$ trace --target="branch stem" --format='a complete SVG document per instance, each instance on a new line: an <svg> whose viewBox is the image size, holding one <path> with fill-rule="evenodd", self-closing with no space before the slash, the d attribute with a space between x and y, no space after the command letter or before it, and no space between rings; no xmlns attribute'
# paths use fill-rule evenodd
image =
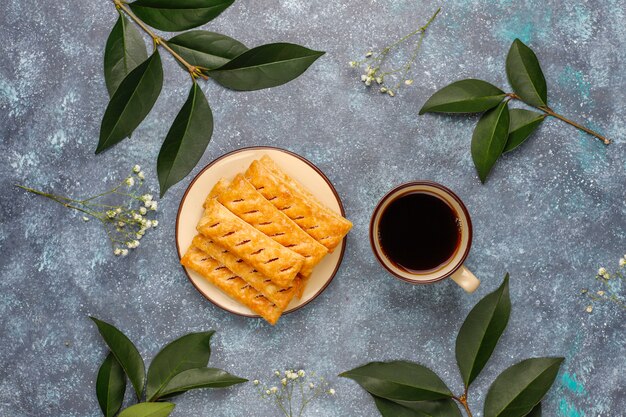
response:
<svg viewBox="0 0 626 417"><path fill-rule="evenodd" d="M598 133L555 112L551 108L547 106L530 106L542 111L549 116L554 117L596 138L603 142L605 145L609 145L612 141ZM506 95L512 99L523 101L519 96L514 93L510 93Z"/></svg>
<svg viewBox="0 0 626 417"><path fill-rule="evenodd" d="M464 408L467 415L467 417L473 417L467 401L467 389L465 393L459 397L455 397L453 396L452 398L461 404Z"/></svg>
<svg viewBox="0 0 626 417"><path fill-rule="evenodd" d="M200 68L190 64L170 47L165 39L155 33L138 17L130 10L122 0L112 0L118 10L122 11L132 20L145 32L152 38L153 42L157 47L160 46L166 50L187 69L193 79L199 76L206 80L206 79L210 78L201 72Z"/></svg>

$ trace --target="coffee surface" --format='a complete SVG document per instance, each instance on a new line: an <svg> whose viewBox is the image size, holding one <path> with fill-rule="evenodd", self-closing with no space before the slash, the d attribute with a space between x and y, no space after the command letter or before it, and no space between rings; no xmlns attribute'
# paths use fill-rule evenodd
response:
<svg viewBox="0 0 626 417"><path fill-rule="evenodd" d="M443 200L432 194L420 192L414 192L400 196L387 206L381 216L379 224L379 241L384 252L388 259L398 266L411 272L421 272L435 269L447 263L454 254L460 241L460 233L457 213Z"/></svg>

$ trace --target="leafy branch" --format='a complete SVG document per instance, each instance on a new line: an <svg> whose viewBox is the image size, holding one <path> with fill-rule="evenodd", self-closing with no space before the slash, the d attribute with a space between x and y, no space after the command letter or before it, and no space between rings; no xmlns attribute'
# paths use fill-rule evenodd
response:
<svg viewBox="0 0 626 417"><path fill-rule="evenodd" d="M211 79L226 88L241 91L250 91L278 86L297 78L324 53L289 43L272 43L249 49L242 43L228 36L203 30L188 30L202 25L212 20L233 4L235 0L137 0L131 3L120 0L111 0L120 15L107 40L104 58L104 74L110 100L102 120L96 153L102 152L130 136L150 112L160 94L163 84L163 71L159 49L167 51L191 77L192 84L188 97L173 123L162 145L157 161L157 170L162 196L172 186L186 177L200 160L210 141L213 131L213 116L209 103L197 81ZM152 40L153 52L149 57L143 38L135 26L139 27ZM184 32L167 40L150 28L168 32Z"/></svg>
<svg viewBox="0 0 626 417"><path fill-rule="evenodd" d="M513 89L514 93L506 93L499 88L485 81L474 79L466 79L455 82L434 93L422 107L419 114L430 113L483 113L474 130L471 146L472 157L480 179L484 183L495 164L502 154L514 150L527 140L543 121L547 117L554 117L596 138L606 145L612 143L609 139L594 131L557 113L548 106L546 81L535 53L517 38L512 44L506 60L506 70L509 82ZM522 109L509 109L509 103L513 100L518 100L543 113Z"/></svg>
<svg viewBox="0 0 626 417"><path fill-rule="evenodd" d="M145 366L143 360L137 349L127 336L110 324L95 318L91 317L110 351L99 370L96 385L96 392L99 404L105 417L113 417L118 414L123 402L126 389L126 378L130 380L139 403L129 407L120 412L118 417L167 417L175 407L174 403L161 401L194 389L209 388L224 388L248 381L232 375L220 369L207 367L210 355L210 341L214 331L187 334L166 345L154 358L148 370L146 379ZM141 402L145 390L146 402Z"/></svg>
<svg viewBox="0 0 626 417"><path fill-rule="evenodd" d="M462 417L456 401L462 407L468 417L473 416L468 403L468 393L471 385L486 365L508 323L511 307L509 295L509 278L507 274L502 285L495 291L487 295L471 310L459 331L456 341L456 359L464 384L462 395L454 395L436 373L420 364L406 361L372 362L339 375L353 380L372 395L378 409L383 417ZM504 370L493 382L486 396L483 417L541 417L541 401L552 385L560 368L563 358L544 357L524 360Z"/></svg>

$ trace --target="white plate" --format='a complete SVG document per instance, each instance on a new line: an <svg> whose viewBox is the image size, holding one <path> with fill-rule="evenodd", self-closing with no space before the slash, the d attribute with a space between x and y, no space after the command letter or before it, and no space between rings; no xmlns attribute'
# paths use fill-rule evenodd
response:
<svg viewBox="0 0 626 417"><path fill-rule="evenodd" d="M221 156L205 167L193 180L182 198L179 208L176 225L176 240L179 260L191 243L197 233L196 226L203 213L202 205L208 193L220 178L233 179L236 174L245 172L252 161L268 154L286 173L306 187L324 204L335 212L345 215L341 201L335 189L325 175L314 165L303 157L282 149L267 147L253 147L240 149ZM287 308L285 313L301 308L322 293L334 277L342 260L345 248L345 237L338 247L315 267L301 299L294 299ZM231 298L207 281L199 274L187 268L183 267L188 277L197 290L216 306L235 314L250 317L260 317L249 309Z"/></svg>

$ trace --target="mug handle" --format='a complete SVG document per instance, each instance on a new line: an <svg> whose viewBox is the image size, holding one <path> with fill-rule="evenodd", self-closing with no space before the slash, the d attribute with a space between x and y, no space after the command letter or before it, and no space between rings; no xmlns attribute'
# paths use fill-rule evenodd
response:
<svg viewBox="0 0 626 417"><path fill-rule="evenodd" d="M450 276L454 282L462 288L468 293L472 293L480 286L480 280L468 269L463 265Z"/></svg>

